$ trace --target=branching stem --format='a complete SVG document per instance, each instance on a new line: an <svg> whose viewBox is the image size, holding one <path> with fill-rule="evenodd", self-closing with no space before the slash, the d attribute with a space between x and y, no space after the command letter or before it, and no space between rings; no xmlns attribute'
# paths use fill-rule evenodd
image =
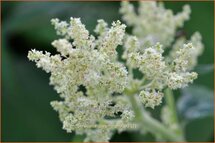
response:
<svg viewBox="0 0 215 143"><path fill-rule="evenodd" d="M137 100L135 95L137 91L136 89L131 90L127 89L126 88L125 93L129 99L131 103L133 109L135 113L135 120L140 126L143 130L147 130L151 132L152 134L156 134L160 135L165 139L168 141L184 141L184 139L181 135L177 134L176 134L169 129L160 122L153 118L145 111L140 102Z"/></svg>

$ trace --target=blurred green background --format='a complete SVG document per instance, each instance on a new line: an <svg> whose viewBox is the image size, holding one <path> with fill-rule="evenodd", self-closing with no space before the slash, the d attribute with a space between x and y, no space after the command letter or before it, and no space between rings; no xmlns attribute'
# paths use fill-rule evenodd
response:
<svg viewBox="0 0 215 143"><path fill-rule="evenodd" d="M70 17L80 17L88 30L92 32L95 26L97 19L103 19L109 23L115 20L122 19L118 11L120 6L120 2L2 2L2 50L2 70L2 141L78 141L79 139L72 134L68 134L63 130L57 114L51 107L49 103L53 100L59 99L58 95L49 84L49 75L37 68L34 63L28 61L27 54L30 49L45 50L55 53L56 52L50 43L57 38L55 31L50 23L51 18L58 18L62 20L69 20ZM190 21L186 22L183 30L188 39L193 32L198 31L202 34L205 47L204 53L199 59L199 66L195 69L199 74L199 78L195 81L193 85L188 88L175 92L177 101L178 113L182 124L185 128L186 139L189 141L213 141L214 125L213 119L214 107L214 101L213 97L214 91L214 67L214 15L214 7L213 2L165 2L165 7L173 9L174 12L181 11L183 5L187 3L191 6L192 12ZM121 134L115 134L111 141L155 141L151 134L141 135L137 132L124 132ZM155 110L151 111L153 116L159 120L160 107Z"/></svg>

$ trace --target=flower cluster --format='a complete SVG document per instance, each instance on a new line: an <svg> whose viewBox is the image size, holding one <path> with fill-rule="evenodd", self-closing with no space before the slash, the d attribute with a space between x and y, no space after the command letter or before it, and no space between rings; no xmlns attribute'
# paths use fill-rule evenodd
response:
<svg viewBox="0 0 215 143"><path fill-rule="evenodd" d="M201 41L202 39L202 38L199 32L195 32L191 37L190 40L188 40L189 43L193 43L191 44L196 48L194 49L190 49L188 52L190 53L185 53L187 58L188 63L187 63L185 67L188 69L186 70L193 70L193 69L197 64L198 59L197 61L198 56L199 56L203 53L204 47ZM185 42L186 44L186 38L184 37L179 37L181 38L177 39L175 43L173 44L172 49L170 52L169 57L166 58L170 58L167 60L173 60L173 58L178 56L180 54L178 53L177 53L183 45Z"/></svg>
<svg viewBox="0 0 215 143"><path fill-rule="evenodd" d="M130 68L135 68L139 69L139 71L143 73L145 79L140 89L145 90L140 93L142 101L145 106L154 108L155 105L159 105L160 101L156 101L157 99L161 100L164 94L158 94L157 90L161 92L164 88L168 87L171 89L176 89L186 87L188 84L193 82L193 80L197 78L197 73L189 71L191 64L190 64L195 57L191 58L193 52L199 48L194 47L191 43L185 44L177 50L174 57L173 56L171 62L166 61L162 54L164 51L159 43L153 46L148 48L143 48L145 47L140 48L140 44L138 44L137 38L132 36L128 36L127 40L125 42L125 46L126 48L123 57L127 60L126 63ZM133 52L129 50L134 49ZM151 97L154 95L156 97ZM154 102L150 101L154 100Z"/></svg>
<svg viewBox="0 0 215 143"><path fill-rule="evenodd" d="M51 21L57 33L61 38L52 42L53 46L59 54L51 55L52 53L33 50L29 51L28 56L29 60L36 62L37 67L42 69L51 74L50 79L50 83L61 97L63 101L52 101L51 105L58 113L64 129L68 132L74 131L78 134L86 134L85 141L109 141L115 129L119 132L129 129L124 126L134 122L135 115L131 103L125 95L135 92L133 96L139 95L138 97L146 107L150 107L154 109L154 107L160 105L164 96L163 91L166 88L175 89L182 88L193 82L197 77L197 73L191 71L197 63L197 59L203 50L200 33L195 33L188 42L183 36L175 41L171 51L164 57L164 52L165 48L170 46L174 39L177 28L183 26L183 22L189 19L190 10L189 6L184 6L183 10L184 11L174 16L171 10L166 10L161 3L151 2L140 2L140 6L138 10L139 16L134 11L134 6L123 0L120 11L128 25L133 27L133 36L125 34L126 25L118 21L112 23L111 27L103 20L99 20L94 30L95 36L91 35L79 18L71 18L69 23L58 19L52 19ZM123 48L122 58L125 59L125 64L118 61L118 54L116 49L120 44ZM134 68L138 70L143 74L143 79L138 79L134 78L133 73Z"/></svg>
<svg viewBox="0 0 215 143"><path fill-rule="evenodd" d="M165 9L163 3L157 3L154 1L140 1L139 4L138 13L136 13L133 5L126 1L123 1L121 6L120 13L123 15L123 19L128 25L133 27L133 34L139 38L141 45L143 45L147 46L155 44L159 42L164 45L164 47L170 46L174 39L174 37L176 33L177 28L182 27L184 22L185 21L189 19L189 16L191 11L189 6L185 5L182 12L176 15L175 16L171 10Z"/></svg>
<svg viewBox="0 0 215 143"><path fill-rule="evenodd" d="M140 97L143 103L147 107L155 108L153 106L159 105L163 96L162 91L164 89L167 87L174 90L174 89L183 88L187 86L188 84L193 82L193 80L197 78L197 73L190 71L196 66L197 62L197 58L202 54L203 50L203 45L201 41L201 36L198 32L194 33L190 40L187 41L185 37L181 37L173 44L172 48L169 53L166 57L162 56L166 47L170 47L174 39L176 32L177 28L183 26L184 21L189 20L190 9L188 5L183 6L183 12L173 15L173 11L165 9L162 3L157 3L153 1L144 2L142 1L139 2L138 14L136 13L133 5L126 1L123 1L120 11L123 15L123 19L128 25L133 27L132 34L136 36L126 35L124 42L124 52L122 58L126 60L126 65L133 69L139 69L139 71L143 73L144 79L142 83Z"/></svg>
<svg viewBox="0 0 215 143"><path fill-rule="evenodd" d="M160 105L160 104L162 101L163 93L158 92L160 91L156 92L155 90L151 91L144 90L140 92L140 96L142 99L142 101L145 106L146 107L150 107L154 109L155 106Z"/></svg>
<svg viewBox="0 0 215 143"><path fill-rule="evenodd" d="M111 128L99 128L100 126L111 126L112 124L119 125L123 125L130 121L133 115L127 113L132 113L127 100L125 96L113 96L114 93L122 94L123 91L127 84L127 78L128 74L125 66L114 58L117 54L116 47L121 44L125 33L125 25L120 23L120 21L113 22L112 27L108 28L106 23L102 20L98 20L98 24L95 29L98 37L96 38L89 33L81 22L79 18L71 18L70 23L65 22L61 22L57 19L51 20L58 34L65 38L53 41L52 44L60 54L51 56L51 53L33 50L29 52L28 57L31 61L35 61L39 68L43 68L46 72L51 73L50 83L60 95L64 101L54 101L50 103L56 111L58 111L60 119L63 123L63 127L67 132L76 131L77 134L86 134L87 136L86 141L108 141L112 133L111 130L118 129L113 126ZM73 39L73 43L69 41ZM85 93L83 89L87 90ZM98 127L94 129L95 125ZM107 118L113 118L110 120Z"/></svg>

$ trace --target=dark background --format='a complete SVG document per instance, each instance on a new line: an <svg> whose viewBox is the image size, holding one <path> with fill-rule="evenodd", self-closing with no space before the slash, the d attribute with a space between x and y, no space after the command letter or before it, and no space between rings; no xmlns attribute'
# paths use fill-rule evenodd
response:
<svg viewBox="0 0 215 143"><path fill-rule="evenodd" d="M81 137L76 137L72 134L68 134L63 130L57 114L50 106L50 101L59 99L58 95L49 84L49 75L40 69L36 68L35 64L28 61L27 54L30 49L45 50L55 53L56 52L50 43L54 40L58 38L53 27L50 23L51 18L58 18L62 20L69 20L70 17L80 17L88 30L92 32L96 24L97 19L103 19L109 23L122 18L118 11L120 4L119 2L2 2L2 43L1 47L2 79L2 141L81 141ZM190 21L186 22L184 28L181 29L188 39L193 32L198 31L202 34L205 47L204 53L199 59L199 66L194 70L199 73L199 77L192 86L183 90L175 92L177 100L178 113L183 126L185 127L187 141L213 141L213 115L214 101L213 97L214 87L213 63L214 59L214 7L213 2L165 2L165 7L173 9L174 12L181 11L183 5L186 3L190 4L192 12ZM141 135L137 132L124 132L121 134L116 134L111 141L155 141L151 134ZM155 118L159 119L160 106L153 111L149 110Z"/></svg>

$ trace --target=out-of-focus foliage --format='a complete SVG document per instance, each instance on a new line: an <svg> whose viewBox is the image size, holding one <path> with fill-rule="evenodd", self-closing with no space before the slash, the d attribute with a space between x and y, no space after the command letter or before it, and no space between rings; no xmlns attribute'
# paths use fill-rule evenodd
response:
<svg viewBox="0 0 215 143"><path fill-rule="evenodd" d="M212 135L213 130L213 126L214 100L214 94L212 90L206 89L208 88L201 86L197 85L195 86L190 86L190 87L183 90L182 91L182 96L178 101L178 107L179 113L182 117L183 119L182 120L183 122L186 126L186 136L189 142L190 141L204 141ZM195 130L192 129L195 128ZM205 132L200 132L203 131Z"/></svg>
<svg viewBox="0 0 215 143"><path fill-rule="evenodd" d="M57 114L52 109L49 102L53 100L58 100L57 93L47 84L49 75L36 68L34 64L28 61L27 57L27 52L31 49L46 50L55 53L50 43L56 38L55 31L50 24L50 19L56 17L62 20L67 20L71 17L81 17L82 22L86 24L86 28L92 33L98 19L103 19L109 23L116 20L121 19L118 11L120 6L119 2L3 2L2 5L2 66L2 141L81 141L81 137L74 137L73 134L68 134L63 130ZM186 127L186 137L188 141L213 141L213 99L214 85L213 81L214 41L214 37L213 33L214 29L214 16L213 12L214 8L213 2L165 2L166 7L174 10L174 12L180 11L183 5L187 3L191 6L192 12L190 21L186 22L184 28L178 31L178 35L185 34L188 39L193 32L198 31L202 34L205 50L203 54L199 59L199 65L195 70L200 73L198 79L194 82L194 86L188 89L184 89L181 93L175 92L178 102L178 107L180 118ZM111 141L154 141L153 137L149 134L145 135L140 135L136 132L124 132L121 134L116 134ZM154 117L159 117L159 109L151 112ZM199 116L191 116L191 110L193 114Z"/></svg>
<svg viewBox="0 0 215 143"><path fill-rule="evenodd" d="M181 113L182 114L184 119L189 120L190 120L206 116L211 115L209 116L213 116L213 108L214 104L213 97L213 92L212 90L208 90L207 88L199 86L191 86L183 90L182 91L182 96L178 101L178 105L179 113Z"/></svg>

